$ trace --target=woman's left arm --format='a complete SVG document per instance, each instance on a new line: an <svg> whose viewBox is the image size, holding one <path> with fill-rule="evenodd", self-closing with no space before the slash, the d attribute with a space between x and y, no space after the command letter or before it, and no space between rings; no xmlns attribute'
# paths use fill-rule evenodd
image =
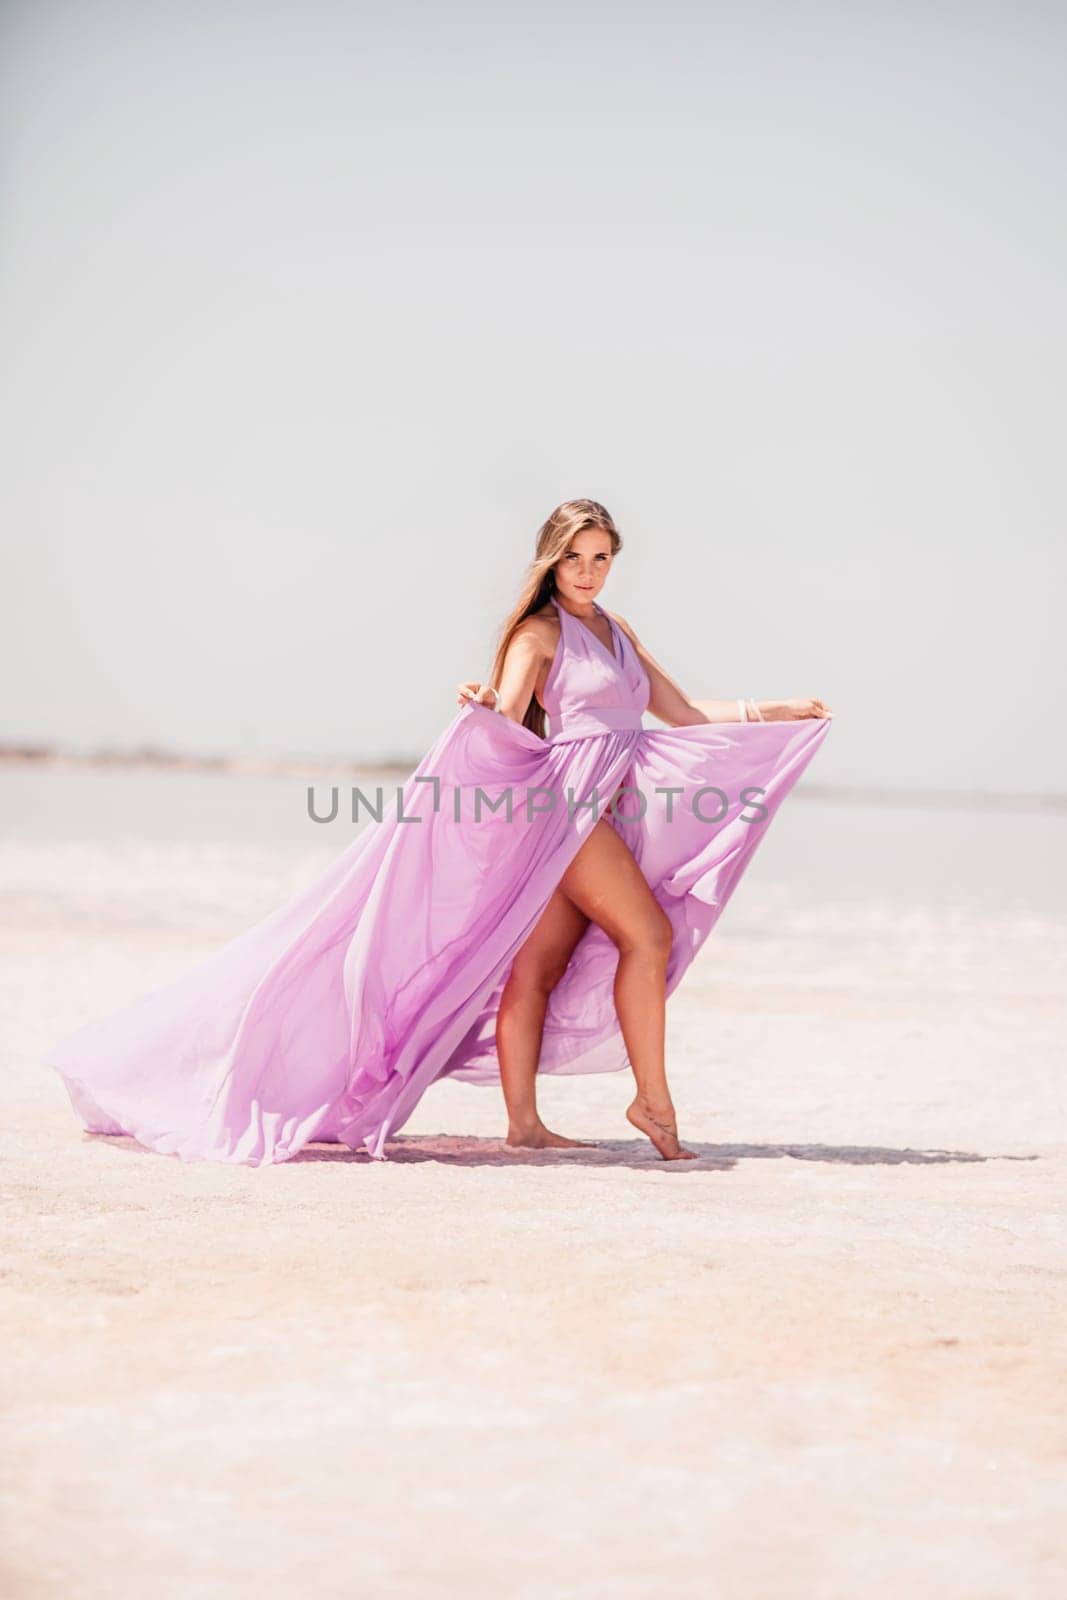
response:
<svg viewBox="0 0 1067 1600"><path fill-rule="evenodd" d="M670 726L679 727L716 722L738 722L744 720L737 700L691 700L641 643L631 626L619 614L613 614L618 625L625 630L650 681L649 712ZM791 720L815 717L829 717L833 714L820 699L803 699L746 702L749 712L748 720L757 720L752 711L753 704L762 719L768 721Z"/></svg>

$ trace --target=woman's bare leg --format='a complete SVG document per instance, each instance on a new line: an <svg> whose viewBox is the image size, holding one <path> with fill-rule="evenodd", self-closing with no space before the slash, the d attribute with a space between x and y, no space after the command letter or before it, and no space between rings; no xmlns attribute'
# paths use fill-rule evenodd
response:
<svg viewBox="0 0 1067 1600"><path fill-rule="evenodd" d="M541 1120L536 1106L536 1078L549 995L565 970L573 951L590 921L558 887L538 922L516 956L502 995L496 1023L496 1042L503 1091L508 1114L508 1145L537 1148L580 1147L587 1143L552 1133Z"/></svg>
<svg viewBox="0 0 1067 1600"><path fill-rule="evenodd" d="M606 819L599 820L562 877L560 887L584 915L606 932L620 951L613 993L622 1032L637 1085L637 1095L626 1113L628 1120L648 1137L665 1160L695 1156L679 1144L674 1111L666 1076L665 1059L666 972L672 941L672 927L626 843Z"/></svg>

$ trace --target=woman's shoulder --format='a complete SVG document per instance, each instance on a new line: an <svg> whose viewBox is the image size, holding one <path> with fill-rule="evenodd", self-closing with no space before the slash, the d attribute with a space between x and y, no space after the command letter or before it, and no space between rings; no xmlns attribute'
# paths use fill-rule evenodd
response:
<svg viewBox="0 0 1067 1600"><path fill-rule="evenodd" d="M525 617L516 626L512 637L513 641L519 639L528 640L544 654L553 654L559 636L560 624L558 614L553 602L547 602L543 607Z"/></svg>

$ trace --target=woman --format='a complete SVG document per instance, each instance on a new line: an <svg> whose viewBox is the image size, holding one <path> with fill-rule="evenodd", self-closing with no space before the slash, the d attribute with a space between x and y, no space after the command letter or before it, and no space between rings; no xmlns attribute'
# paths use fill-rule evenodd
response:
<svg viewBox="0 0 1067 1600"><path fill-rule="evenodd" d="M495 1034L501 1082L508 1114L508 1145L571 1147L585 1144L549 1131L538 1116L535 1085L548 1000L592 921L605 931L618 951L613 998L638 1089L625 1114L667 1160L693 1156L679 1142L664 1060L666 976L675 930L630 849L608 821L600 819L568 867L537 924L515 959L498 1006ZM755 721L829 717L832 713L819 699L776 702L692 701L652 657L623 618L605 613L597 603L622 540L604 507L592 501L574 501L559 507L541 530L526 594L505 628L488 687L469 682L459 686L459 703L484 703L540 734L544 732L545 687L561 642L565 616L588 630L609 656L616 653L614 624L623 631L648 681L647 711L674 728L741 719L750 710Z"/></svg>
<svg viewBox="0 0 1067 1600"><path fill-rule="evenodd" d="M664 1068L664 1005L725 906L774 813L829 730L829 713L820 701L691 702L643 648L627 623L602 610L596 599L622 541L609 515L596 501L561 504L542 528L522 596L503 630L488 686L462 685L460 711L386 810L303 892L183 975L59 1044L45 1059L61 1074L81 1124L92 1133L128 1134L161 1154L259 1165L291 1159L310 1141L343 1142L378 1159L433 1082L444 1077L503 1086L512 1147L574 1147L540 1122L534 1093L536 1073L634 1069L638 1092L626 1115L668 1161L690 1156L679 1143ZM664 731L643 729L645 708L672 725Z"/></svg>

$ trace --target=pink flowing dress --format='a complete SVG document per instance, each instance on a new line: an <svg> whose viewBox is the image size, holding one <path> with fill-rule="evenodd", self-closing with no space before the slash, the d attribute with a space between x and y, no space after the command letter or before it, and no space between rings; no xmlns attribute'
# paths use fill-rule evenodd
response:
<svg viewBox="0 0 1067 1600"><path fill-rule="evenodd" d="M547 739L482 705L464 705L384 812L305 890L180 976L63 1040L44 1057L64 1080L79 1121L92 1133L131 1135L145 1147L185 1159L262 1164L289 1160L311 1141L342 1142L379 1159L432 1083L442 1078L499 1084L494 1022L512 962L599 816L626 841L673 928L666 993L675 989L726 905L779 806L830 730L829 718L645 729L649 680L625 632L609 619L616 649L611 653L581 620L559 607L560 639L542 694L552 732ZM630 1065L612 998L618 948L591 922L549 1000L538 1071L550 1073L610 1072Z"/></svg>

